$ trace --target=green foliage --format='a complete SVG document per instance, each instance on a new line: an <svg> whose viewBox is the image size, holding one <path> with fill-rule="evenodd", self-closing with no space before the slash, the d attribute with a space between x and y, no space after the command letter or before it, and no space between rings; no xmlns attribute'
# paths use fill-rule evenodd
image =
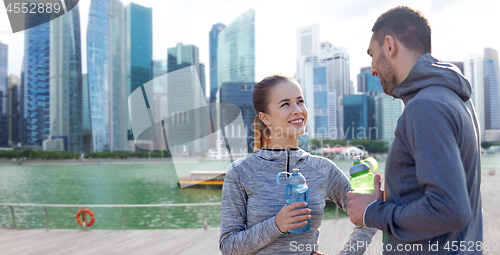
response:
<svg viewBox="0 0 500 255"><path fill-rule="evenodd" d="M359 139L354 139L349 141L345 140L317 139L310 139L310 147L314 148L312 150L327 147L344 146L348 146L348 145L357 147L362 148L370 153L387 153L389 149L389 143L383 140Z"/></svg>
<svg viewBox="0 0 500 255"><path fill-rule="evenodd" d="M484 141L486 142L481 142L481 147L485 149L487 149L492 146L500 146L500 141L496 141L488 142Z"/></svg>
<svg viewBox="0 0 500 255"><path fill-rule="evenodd" d="M323 139L310 139L310 142L309 142L311 146L316 146L316 148L320 148L330 146L328 147L343 146L347 146L347 140L341 140Z"/></svg>
<svg viewBox="0 0 500 255"><path fill-rule="evenodd" d="M366 150L370 153L387 153L389 149L389 143L383 140L358 139L354 139L350 141L350 145L355 146L363 146L365 151Z"/></svg>
<svg viewBox="0 0 500 255"><path fill-rule="evenodd" d="M19 159L24 158L30 160L56 160L79 159L82 155L79 153L74 153L66 151L54 151L32 150L24 150L20 151L8 150L0 150L0 159ZM115 159L140 158L149 158L150 156L149 152L141 151L143 152L135 152L116 151L112 152L108 151L98 152L84 154L84 158ZM162 151L152 151L151 154L151 158L162 158ZM163 151L163 158L170 157L170 151Z"/></svg>
<svg viewBox="0 0 500 255"><path fill-rule="evenodd" d="M22 158L31 159L44 160L44 159L48 160L71 159L78 159L81 155L77 153L73 153L66 151L54 151L32 150L28 150L16 151L12 150L8 151L6 150L0 150L0 158L11 159L16 158L14 159Z"/></svg>

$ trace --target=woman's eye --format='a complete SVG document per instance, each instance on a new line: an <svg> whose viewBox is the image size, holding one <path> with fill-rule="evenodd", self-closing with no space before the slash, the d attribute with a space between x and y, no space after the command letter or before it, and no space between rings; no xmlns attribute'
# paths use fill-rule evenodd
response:
<svg viewBox="0 0 500 255"><path fill-rule="evenodd" d="M304 103L304 100L299 100L299 103Z"/></svg>
<svg viewBox="0 0 500 255"><path fill-rule="evenodd" d="M288 103L284 103L281 107L286 106L284 105L288 105Z"/></svg>

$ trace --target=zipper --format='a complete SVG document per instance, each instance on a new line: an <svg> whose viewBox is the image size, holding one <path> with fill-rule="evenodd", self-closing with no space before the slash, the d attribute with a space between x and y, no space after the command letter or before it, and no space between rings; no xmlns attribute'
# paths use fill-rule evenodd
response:
<svg viewBox="0 0 500 255"><path fill-rule="evenodd" d="M289 170L289 149L287 148L285 149L286 157L286 167L287 173L291 172ZM287 176L288 178L288 175Z"/></svg>

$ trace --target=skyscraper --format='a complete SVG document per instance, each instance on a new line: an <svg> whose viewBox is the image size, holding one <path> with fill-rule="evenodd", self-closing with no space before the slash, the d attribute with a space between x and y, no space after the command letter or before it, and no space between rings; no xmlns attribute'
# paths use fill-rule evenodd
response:
<svg viewBox="0 0 500 255"><path fill-rule="evenodd" d="M8 94L8 45L4 44L0 40L0 147L7 146L8 142L8 120L7 116L8 110L7 104Z"/></svg>
<svg viewBox="0 0 500 255"><path fill-rule="evenodd" d="M376 76L372 76L370 72L371 72L371 67L364 67L360 69L360 73L357 76L357 82L358 92L361 93L365 93L369 95L373 95L382 94L383 92L383 87L381 86L380 79Z"/></svg>
<svg viewBox="0 0 500 255"><path fill-rule="evenodd" d="M342 47L334 47L329 41L321 43L320 53L318 57L319 61L325 61L327 65L328 91L334 90L336 93L336 104L337 126L337 130L343 130L344 126L344 119L343 100L344 96L353 93L351 90L350 71L350 59L346 48Z"/></svg>
<svg viewBox="0 0 500 255"><path fill-rule="evenodd" d="M167 61L165 60L153 60L153 78L156 78L163 75L167 73Z"/></svg>
<svg viewBox="0 0 500 255"><path fill-rule="evenodd" d="M305 72L304 67L306 58L312 56L319 56L319 48L320 44L319 39L319 24L314 24L301 28L297 29L297 68L295 78L301 86L304 91L304 87L303 85Z"/></svg>
<svg viewBox="0 0 500 255"><path fill-rule="evenodd" d="M90 102L93 146L93 151L120 150L127 150L127 134L128 120L127 93L129 92L126 80L126 57L124 9L122 3L118 0L92 0L90 7L89 18L89 24L87 28L87 55L89 92Z"/></svg>
<svg viewBox="0 0 500 255"><path fill-rule="evenodd" d="M337 96L335 90L328 86L329 77L327 73L327 69L328 65L326 61L318 61L318 56L310 56L304 59L304 69L303 82L305 102L309 112L309 120L306 130L309 137L317 139L338 139L337 116Z"/></svg>
<svg viewBox="0 0 500 255"><path fill-rule="evenodd" d="M199 67L199 74L200 82L202 89L203 95L205 96L205 100L208 101L207 99L206 86L206 81L205 68L205 64L202 62L200 62Z"/></svg>
<svg viewBox="0 0 500 255"><path fill-rule="evenodd" d="M204 118L208 118L208 110L206 116L201 116L199 111L186 111L186 109L198 109L207 105L203 92L201 81L205 79L199 76L205 73L200 71L199 52L198 46L190 45L185 45L178 43L176 47L168 48L167 65L167 70L168 74L167 81L168 85L167 92L167 102L168 116L175 116L168 125L168 134L169 144L182 144L182 141L195 141L186 146L186 151L193 153L200 153L207 149L208 144L203 144L204 141L196 140L197 135L201 132L202 123L206 123Z"/></svg>
<svg viewBox="0 0 500 255"><path fill-rule="evenodd" d="M126 33L127 75L128 88L127 96L139 87L153 79L152 54L152 49L153 45L152 40L152 8L148 8L134 3L131 3L125 7ZM128 141L133 140L133 136L129 125L128 134Z"/></svg>
<svg viewBox="0 0 500 255"><path fill-rule="evenodd" d="M112 151L129 150L127 143L127 133L129 118L127 108L128 107L127 98L130 92L129 92L127 84L126 61L126 43L125 34L124 7L120 0L112 0L110 3L112 14L110 18L111 23L110 32L111 30L110 51L110 66L112 66L112 71L110 74L111 94L110 101L110 106L112 106L110 113L110 120L112 123L110 133L110 150Z"/></svg>
<svg viewBox="0 0 500 255"><path fill-rule="evenodd" d="M167 90L167 88L166 79L155 79L157 78L166 74L167 74L167 60L153 60L153 85L154 91L155 93L159 93L166 94Z"/></svg>
<svg viewBox="0 0 500 255"><path fill-rule="evenodd" d="M184 45L181 43L177 43L176 47L168 48L167 51L167 73L170 73L174 71L182 69L186 67L193 66L194 64L199 76L199 47L192 45Z"/></svg>
<svg viewBox="0 0 500 255"><path fill-rule="evenodd" d="M245 141L247 143L237 147L243 148L247 147L248 151L246 152L253 152L253 131L252 126L255 115L252 96L253 96L253 89L257 83L253 82L225 82L220 91L220 103L229 103L238 106L242 115L244 125L229 125L225 127L226 132L225 132L227 139L234 139L228 143L232 144ZM226 119L238 115L238 113L231 112L231 113L226 111L233 111L237 108L222 108L221 113L222 123L231 123L231 120Z"/></svg>
<svg viewBox="0 0 500 255"><path fill-rule="evenodd" d="M366 137L365 133L361 130L367 130L368 126L368 98L366 94L351 94L345 96L344 101L344 126L345 136L347 140L355 139L359 138L361 139Z"/></svg>
<svg viewBox="0 0 500 255"><path fill-rule="evenodd" d="M21 142L21 133L22 121L20 107L21 102L20 99L21 90L20 87L20 80L18 76L10 74L8 78L8 108L8 140L9 138L8 145L12 146L16 145Z"/></svg>
<svg viewBox="0 0 500 255"><path fill-rule="evenodd" d="M32 28L25 31L24 55L21 80L22 92L22 116L23 120L22 129L22 143L31 146L41 146L44 140L50 136L50 23L48 22ZM39 24L49 20L50 16L43 14L35 14L33 15L26 15L26 22Z"/></svg>
<svg viewBox="0 0 500 255"><path fill-rule="evenodd" d="M255 82L255 11L250 9L238 17L219 33L217 55L217 76L218 88L220 88L224 82Z"/></svg>
<svg viewBox="0 0 500 255"><path fill-rule="evenodd" d="M77 5L71 11L60 17L51 21L50 58L50 137L65 137L67 142L63 147L72 152L83 152L82 141L82 78L81 55L80 25L79 6Z"/></svg>
<svg viewBox="0 0 500 255"><path fill-rule="evenodd" d="M336 90L338 95L347 95L352 93L355 91L351 91L350 84L350 58L347 52L347 49L343 47L335 47L329 42L322 42L321 45L320 53L318 57L319 61L324 61L328 63L328 69L327 71L329 78L328 86Z"/></svg>
<svg viewBox="0 0 500 255"><path fill-rule="evenodd" d="M218 23L213 25L211 30L209 33L209 59L210 81L210 103L215 103L216 97L215 99L218 89L217 68L218 62L217 58L218 44L219 33L226 27L223 23Z"/></svg>
<svg viewBox="0 0 500 255"><path fill-rule="evenodd" d="M466 55L464 63L464 75L469 81L471 85L472 89L471 99L474 105L479 122L481 138L484 139L484 130L485 126L484 113L484 90L483 67L483 58L481 54L477 53Z"/></svg>
<svg viewBox="0 0 500 255"><path fill-rule="evenodd" d="M373 96L370 96L366 94L351 94L345 96L344 101L344 137L348 140L355 139L376 138L375 129L376 131L375 122L375 109L373 100L374 100ZM373 138L372 135L375 135Z"/></svg>
<svg viewBox="0 0 500 255"><path fill-rule="evenodd" d="M392 99L394 98L385 94L380 94L375 97L375 115L377 132L375 137L372 137L372 139L382 139L391 142L394 138L394 132L396 128L397 122L403 111L403 104L402 100L398 99Z"/></svg>
<svg viewBox="0 0 500 255"><path fill-rule="evenodd" d="M89 93L88 76L87 72L82 75L82 98L81 96L82 102L82 128L83 152L88 153L92 152L92 138L91 119L90 110Z"/></svg>
<svg viewBox="0 0 500 255"><path fill-rule="evenodd" d="M490 48L484 48L484 55L483 66L484 76L483 74L484 82L484 107L485 129L485 140L488 141L500 139L500 78L498 56L497 50Z"/></svg>

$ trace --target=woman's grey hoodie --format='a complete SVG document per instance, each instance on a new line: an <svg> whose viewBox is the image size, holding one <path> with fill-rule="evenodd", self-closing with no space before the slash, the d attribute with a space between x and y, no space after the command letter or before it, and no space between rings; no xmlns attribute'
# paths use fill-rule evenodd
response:
<svg viewBox="0 0 500 255"><path fill-rule="evenodd" d="M246 157L232 163L227 171L222 191L221 224L221 233L219 241L220 249L223 254L309 254L319 249L318 237L326 199L331 200L344 211L348 212L348 201L346 194L350 189L349 181L342 171L331 161L325 158L311 155L300 149L293 149L275 150L261 149ZM285 187L278 185L276 181L276 175L281 171L290 171L294 168L299 168L304 177L309 188L309 198L308 205L311 210L311 230L305 233L296 234L287 232L282 234L275 222L275 216L286 203L285 194ZM357 246L358 242L368 244L377 230L356 226L341 254L363 254L366 245ZM284 174L280 182L286 183Z"/></svg>

